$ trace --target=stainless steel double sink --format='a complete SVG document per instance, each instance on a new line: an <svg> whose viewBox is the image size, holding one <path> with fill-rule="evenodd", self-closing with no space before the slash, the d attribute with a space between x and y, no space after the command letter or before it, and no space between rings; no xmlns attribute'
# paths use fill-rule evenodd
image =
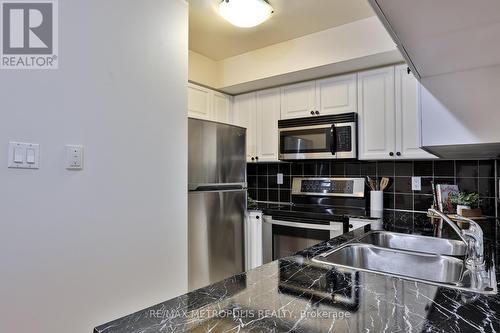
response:
<svg viewBox="0 0 500 333"><path fill-rule="evenodd" d="M338 248L315 257L313 261L318 263L337 266L342 268L353 269L387 275L457 289L487 294L496 294L496 282L493 266L488 275L489 283L478 288L474 283L474 279L467 273L464 260L468 249L463 241L382 231L372 231L360 238L350 242Z"/></svg>

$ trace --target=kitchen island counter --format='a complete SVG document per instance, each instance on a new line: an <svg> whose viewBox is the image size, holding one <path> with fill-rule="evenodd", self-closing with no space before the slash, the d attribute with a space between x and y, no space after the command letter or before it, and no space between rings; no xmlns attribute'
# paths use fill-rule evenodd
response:
<svg viewBox="0 0 500 333"><path fill-rule="evenodd" d="M365 231L357 230L312 247L292 257L278 260L246 272L94 328L96 333L205 332L404 332L487 332L500 331L500 297L474 294L383 275L352 270L339 270L334 267L327 267L312 263L310 259L319 254L338 247L351 240L362 236ZM498 247L489 247L488 251L498 252Z"/></svg>

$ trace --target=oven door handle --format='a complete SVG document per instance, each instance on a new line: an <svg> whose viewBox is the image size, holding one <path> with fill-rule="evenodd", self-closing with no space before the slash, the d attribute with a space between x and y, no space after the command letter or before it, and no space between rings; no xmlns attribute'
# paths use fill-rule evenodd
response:
<svg viewBox="0 0 500 333"><path fill-rule="evenodd" d="M337 133L335 124L333 124L331 125L330 134L331 135L330 142L330 150L333 156L334 155L335 155L337 151Z"/></svg>
<svg viewBox="0 0 500 333"><path fill-rule="evenodd" d="M316 230L321 230L332 231L343 230L343 222L339 222L331 221L338 225L339 226L330 224L331 225L318 225L314 224L302 223L286 221L276 220L269 218L265 218L264 217L263 222L270 224L278 225L283 226L297 228Z"/></svg>

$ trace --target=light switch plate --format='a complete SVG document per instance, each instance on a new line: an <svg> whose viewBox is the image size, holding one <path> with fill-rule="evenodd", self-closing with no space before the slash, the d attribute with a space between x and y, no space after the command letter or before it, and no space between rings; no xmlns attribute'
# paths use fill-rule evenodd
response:
<svg viewBox="0 0 500 333"><path fill-rule="evenodd" d="M8 168L21 169L39 169L39 144L32 143L14 142L9 142L8 157Z"/></svg>
<svg viewBox="0 0 500 333"><path fill-rule="evenodd" d="M83 169L83 146L79 145L66 145L66 169L71 170L79 170Z"/></svg>
<svg viewBox="0 0 500 333"><path fill-rule="evenodd" d="M277 176L277 183L278 185L282 185L283 183L283 175L282 173L278 173Z"/></svg>
<svg viewBox="0 0 500 333"><path fill-rule="evenodd" d="M421 191L421 177L412 177L412 190L415 191Z"/></svg>

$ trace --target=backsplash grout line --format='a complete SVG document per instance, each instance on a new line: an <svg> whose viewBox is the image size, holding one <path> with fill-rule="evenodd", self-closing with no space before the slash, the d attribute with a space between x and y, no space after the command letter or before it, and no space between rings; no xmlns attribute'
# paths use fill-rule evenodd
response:
<svg viewBox="0 0 500 333"><path fill-rule="evenodd" d="M443 160L427 161L423 160L397 161L342 161L319 160L315 161L304 161L288 163L257 163L250 165L248 174L252 179L252 183L255 187L249 186L250 191L253 195L260 193L266 200L275 198L281 202L290 202L291 183L293 178L306 176L317 177L365 177L369 175L379 183L381 178L386 175L392 179L390 185L385 194L384 208L400 213L407 212L416 212L413 218L417 224L418 214L426 214L422 209L432 204L432 195L429 182L433 179L437 184L441 182L460 185L462 190L468 186L470 190L479 192L483 205L485 215L498 215L499 208L496 201L498 194L498 173L496 160ZM411 180L412 176L422 177L422 191L411 191ZM278 185L270 176L275 176L277 172L284 173L285 185ZM259 183L266 183L260 187ZM366 202L370 201L368 196Z"/></svg>

